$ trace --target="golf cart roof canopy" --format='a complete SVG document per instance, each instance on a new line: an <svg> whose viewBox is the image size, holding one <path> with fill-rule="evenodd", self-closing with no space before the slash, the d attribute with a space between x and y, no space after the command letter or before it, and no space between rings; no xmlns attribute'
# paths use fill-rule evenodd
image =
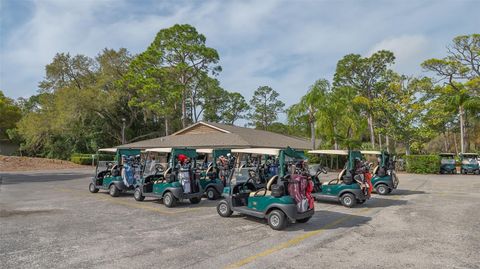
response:
<svg viewBox="0 0 480 269"><path fill-rule="evenodd" d="M278 156L281 150L280 149L272 148L247 148L245 149L232 149L231 152L236 153L247 153L256 154L273 155Z"/></svg>
<svg viewBox="0 0 480 269"><path fill-rule="evenodd" d="M172 148L149 148L151 149L146 149L145 152L153 152L166 153L170 153L172 150Z"/></svg>
<svg viewBox="0 0 480 269"><path fill-rule="evenodd" d="M100 152L109 152L113 153L117 152L117 148L102 148L97 150Z"/></svg>
<svg viewBox="0 0 480 269"><path fill-rule="evenodd" d="M209 148L201 148L203 149L199 149L195 150L197 151L197 153L207 154L211 154L213 151L213 149Z"/></svg>
<svg viewBox="0 0 480 269"><path fill-rule="evenodd" d="M480 154L474 153L462 153L459 155L467 157L468 156L475 156L476 157Z"/></svg>
<svg viewBox="0 0 480 269"><path fill-rule="evenodd" d="M323 154L340 155L348 155L348 150L311 150L307 152L311 154Z"/></svg>
<svg viewBox="0 0 480 269"><path fill-rule="evenodd" d="M361 151L362 154L375 155L380 155L383 153L380 151L372 151L364 150L366 151Z"/></svg>

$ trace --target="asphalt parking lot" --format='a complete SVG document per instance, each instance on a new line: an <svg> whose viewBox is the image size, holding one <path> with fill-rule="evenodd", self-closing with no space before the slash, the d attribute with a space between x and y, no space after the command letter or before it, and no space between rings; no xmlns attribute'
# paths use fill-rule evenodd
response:
<svg viewBox="0 0 480 269"><path fill-rule="evenodd" d="M89 194L88 186L91 169L65 171L8 173L1 174L0 197L0 262L2 268L182 268L358 268L480 268L480 175L422 175L400 174L400 186L391 196L375 196L364 205L350 209L334 203L316 203L316 213L308 223L291 225L284 231L274 231L263 221L235 214L230 218L221 218L216 211L216 202L204 199L196 206L186 202L175 208L167 208L159 201L147 198L144 202L137 202L128 194L114 199L105 192Z"/></svg>

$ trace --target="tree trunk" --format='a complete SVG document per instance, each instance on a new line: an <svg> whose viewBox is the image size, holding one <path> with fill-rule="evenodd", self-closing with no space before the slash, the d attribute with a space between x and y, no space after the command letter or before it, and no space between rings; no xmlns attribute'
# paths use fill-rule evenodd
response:
<svg viewBox="0 0 480 269"><path fill-rule="evenodd" d="M446 134L447 133L443 133L444 137L444 143L445 151L443 152L448 152L448 144L447 140L448 138Z"/></svg>
<svg viewBox="0 0 480 269"><path fill-rule="evenodd" d="M390 152L390 140L388 135L387 134L385 138L386 140L386 149L389 154Z"/></svg>
<svg viewBox="0 0 480 269"><path fill-rule="evenodd" d="M410 144L407 140L405 143L406 153L406 155L410 155Z"/></svg>
<svg viewBox="0 0 480 269"><path fill-rule="evenodd" d="M464 153L465 147L464 149L465 143L465 133L464 126L465 128L464 115L464 110L463 106L459 106L459 110L460 126L460 147L461 153Z"/></svg>
<svg viewBox="0 0 480 269"><path fill-rule="evenodd" d="M337 150L338 150L338 146L336 134L337 134L336 129L336 125L334 125L333 128L334 138L333 136L334 140L334 149Z"/></svg>
<svg viewBox="0 0 480 269"><path fill-rule="evenodd" d="M169 124L168 117L166 117L164 118L165 130L165 136L168 136L169 134Z"/></svg>
<svg viewBox="0 0 480 269"><path fill-rule="evenodd" d="M458 156L459 151L458 153L458 146L456 138L456 134L454 133L453 132L453 136L455 151Z"/></svg>
<svg viewBox="0 0 480 269"><path fill-rule="evenodd" d="M316 139L315 126L314 122L310 122L311 136L312 149L315 150L316 146L315 144L316 140L315 142Z"/></svg>
<svg viewBox="0 0 480 269"><path fill-rule="evenodd" d="M369 112L367 116L368 125L370 133L370 139L372 147L373 150L375 147L375 138L373 122L373 116Z"/></svg>
<svg viewBox="0 0 480 269"><path fill-rule="evenodd" d="M185 128L186 126L186 106L185 93L185 89L182 94L182 128Z"/></svg>
<svg viewBox="0 0 480 269"><path fill-rule="evenodd" d="M382 149L382 140L380 132L378 135L379 149Z"/></svg>

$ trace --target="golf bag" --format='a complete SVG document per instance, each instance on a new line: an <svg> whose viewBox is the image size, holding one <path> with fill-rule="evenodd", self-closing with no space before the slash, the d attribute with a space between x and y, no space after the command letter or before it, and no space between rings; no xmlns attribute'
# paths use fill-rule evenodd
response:
<svg viewBox="0 0 480 269"><path fill-rule="evenodd" d="M133 185L135 181L135 168L133 165L132 161L130 159L126 162L125 162L122 168L122 176L123 182L125 185L125 186L129 187Z"/></svg>
<svg viewBox="0 0 480 269"><path fill-rule="evenodd" d="M178 172L178 178L182 186L185 193L191 193L192 191L191 184L190 169L187 167L181 167Z"/></svg>
<svg viewBox="0 0 480 269"><path fill-rule="evenodd" d="M297 211L300 212L304 212L308 210L309 208L309 203L307 199L306 193L308 182L307 178L301 175L295 174L297 175L292 175L291 180L289 180L288 189L290 196L295 200L297 207Z"/></svg>

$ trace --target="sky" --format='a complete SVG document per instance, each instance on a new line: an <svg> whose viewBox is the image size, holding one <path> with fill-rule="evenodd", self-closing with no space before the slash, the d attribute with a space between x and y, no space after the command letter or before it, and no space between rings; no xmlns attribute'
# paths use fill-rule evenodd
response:
<svg viewBox="0 0 480 269"><path fill-rule="evenodd" d="M127 0L0 0L0 89L10 98L27 97L37 93L39 82L43 79L46 65L51 62L56 53L66 52L94 57L104 48L127 48L133 55L144 51L160 29L183 23L191 24L207 37L207 45L216 49L220 56L220 64L223 70L218 77L224 89L241 92L249 100L258 86L268 85L280 93L280 99L288 105L295 104L316 80L322 78L332 80L336 64L344 55L352 53L368 56L379 49L387 49L395 52L396 62L392 69L406 75L418 76L431 75L422 71L420 65L425 59L445 57L446 47L455 36L480 32L480 0L434 0L430 1L412 0L395 1L343 0L332 1L312 0L289 1L275 0L249 1L224 1Z"/></svg>

